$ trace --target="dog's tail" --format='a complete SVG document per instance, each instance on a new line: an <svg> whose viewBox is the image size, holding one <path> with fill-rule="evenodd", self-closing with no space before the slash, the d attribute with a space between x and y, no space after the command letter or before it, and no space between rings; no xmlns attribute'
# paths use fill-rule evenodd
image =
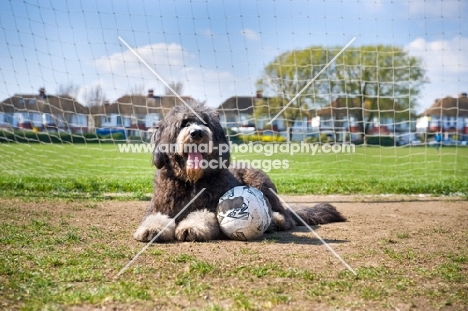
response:
<svg viewBox="0 0 468 311"><path fill-rule="evenodd" d="M314 225L325 224L335 222L345 222L346 218L332 205L328 203L320 203L315 206L311 208L306 208L295 210L296 214L309 225ZM295 222L297 226L304 226L303 222L293 213L291 213Z"/></svg>

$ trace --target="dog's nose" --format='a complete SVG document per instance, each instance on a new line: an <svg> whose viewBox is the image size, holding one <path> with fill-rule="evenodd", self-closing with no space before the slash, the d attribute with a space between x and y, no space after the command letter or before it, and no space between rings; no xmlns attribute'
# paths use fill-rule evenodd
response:
<svg viewBox="0 0 468 311"><path fill-rule="evenodd" d="M191 138L196 140L201 139L203 135L203 131L199 129L194 129L190 131L190 134Z"/></svg>

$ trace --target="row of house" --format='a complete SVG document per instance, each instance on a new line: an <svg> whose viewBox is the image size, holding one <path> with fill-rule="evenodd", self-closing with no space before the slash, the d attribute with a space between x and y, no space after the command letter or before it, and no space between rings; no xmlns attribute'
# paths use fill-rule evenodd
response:
<svg viewBox="0 0 468 311"><path fill-rule="evenodd" d="M41 130L58 129L66 129L75 133L88 132L88 122L89 108L85 107L69 96L50 96L45 93L45 89L41 88L38 94L18 94L3 101L0 105L0 128L17 129L37 129Z"/></svg>
<svg viewBox="0 0 468 311"><path fill-rule="evenodd" d="M293 140L302 140L307 136L315 133L326 134L336 141L349 140L361 140L363 135L394 136L401 140L410 141L418 135L442 132L446 140L456 137L460 139L468 141L468 102L467 93L461 93L456 97L448 96L442 99L436 99L434 103L422 113L418 115L414 114L401 104L393 103L390 109L374 110L370 107L362 107L361 99L353 98L338 98L328 105L319 109L309 109L290 129L293 133ZM221 115L221 121L224 127L239 129L263 129L269 118L255 118L254 108L260 106L268 107L271 98L265 98L259 92L256 97L232 97L225 101L218 109ZM280 117L273 124L272 130L285 131L288 123Z"/></svg>
<svg viewBox="0 0 468 311"><path fill-rule="evenodd" d="M70 96L47 95L42 87L37 94L16 94L0 103L0 128L13 130L18 129L41 131L61 131L76 134L94 132L104 129L124 129L127 136L143 136L160 121L171 108L182 103L180 99L174 96L155 96L150 89L147 95L125 95L113 103L106 102L102 105L89 107L83 105ZM186 103L194 100L189 97L181 97Z"/></svg>
<svg viewBox="0 0 468 311"><path fill-rule="evenodd" d="M146 95L125 95L114 102L92 107L84 106L71 96L58 96L46 94L45 89L41 88L38 94L16 94L0 103L0 128L45 131L63 131L71 133L81 133L94 132L104 129L120 128L125 130L128 136L143 136L160 121L171 108L182 103L177 96L156 96L151 89ZM468 140L468 100L466 92L457 96L438 99L420 115L416 116L402 106L394 103L392 109L374 111L363 106L360 100L355 98L338 98L328 105L319 109L307 109L290 127L293 140L302 140L315 133L326 134L333 140L360 140L364 133L368 135L403 136L408 134L444 132L446 140L455 136L459 139ZM264 117L255 117L255 107L270 107L270 101L275 99L266 97L259 93L255 96L236 96L228 99L218 107L222 126L236 132L270 129L279 132L288 130L288 121L280 117L276 119L271 127L267 124L273 115L267 112ZM182 97L185 102L194 102L192 97Z"/></svg>

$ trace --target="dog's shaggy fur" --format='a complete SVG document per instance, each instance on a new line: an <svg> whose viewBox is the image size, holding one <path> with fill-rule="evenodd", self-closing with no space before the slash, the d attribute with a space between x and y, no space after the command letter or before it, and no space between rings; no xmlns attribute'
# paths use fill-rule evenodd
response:
<svg viewBox="0 0 468 311"><path fill-rule="evenodd" d="M276 193L276 187L265 173L256 169L241 169L227 168L220 165L203 169L194 162L203 159L208 161L215 160L219 163L229 166L230 152L221 152L219 146L228 142L219 122L219 117L216 111L201 104L191 106L194 110L206 123L201 122L193 112L184 105L177 106L171 110L160 124L154 138L155 149L153 155L153 161L157 169L154 184L154 195L142 221L134 236L136 240L148 242L167 226L157 239L158 242L175 240L184 241L207 241L224 237L220 230L215 212L219 198L230 189L236 186L247 185L259 189L269 201L273 211L272 224L268 231L283 230L289 230L298 225L303 225L300 219L296 219L295 215L284 208L278 199L268 188L272 188ZM313 208L306 208L297 211L298 215L310 225L315 225L346 220L331 204L322 203ZM193 152L184 150L184 146L188 144L210 144L214 147L210 150ZM174 222L170 222L203 188L207 189L180 214ZM173 152L162 146L175 145L180 146Z"/></svg>

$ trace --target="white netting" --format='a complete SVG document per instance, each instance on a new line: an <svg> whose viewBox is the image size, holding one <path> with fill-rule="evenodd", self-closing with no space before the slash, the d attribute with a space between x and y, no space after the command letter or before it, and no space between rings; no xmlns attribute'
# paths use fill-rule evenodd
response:
<svg viewBox="0 0 468 311"><path fill-rule="evenodd" d="M260 142L325 144L330 143L357 145L355 153L305 149L295 154L277 151L274 156L290 160L291 171L302 176L359 174L365 176L464 176L467 170L468 154L465 148L468 138L468 33L465 24L468 7L466 1L251 1L185 2L160 0L135 2L75 1L1 1L0 6L0 128L0 168L4 173L15 175L39 174L56 176L99 173L117 176L123 171L146 176L151 174L147 144L155 126L173 105L194 101L203 102L217 109L230 140L236 143ZM251 151L235 153L237 159L267 159L272 156ZM334 62L330 61L353 38L357 38ZM361 144L386 148L363 148ZM281 170L273 170L271 174L281 174ZM135 54L148 63L149 69Z"/></svg>

